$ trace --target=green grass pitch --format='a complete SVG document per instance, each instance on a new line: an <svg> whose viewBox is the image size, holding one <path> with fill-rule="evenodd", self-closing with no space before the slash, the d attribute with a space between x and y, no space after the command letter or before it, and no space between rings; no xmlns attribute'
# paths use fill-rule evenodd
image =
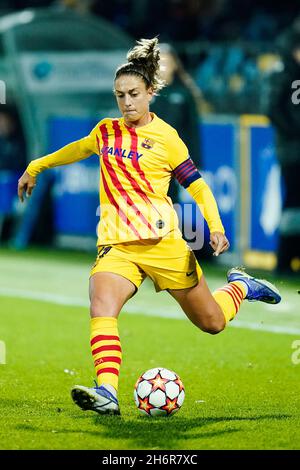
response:
<svg viewBox="0 0 300 470"><path fill-rule="evenodd" d="M298 295L295 283L280 279L277 284L283 295L283 301L277 308L258 303L245 303L235 321L222 334L210 336L194 328L167 293L156 294L150 282L146 282L140 291L124 309L120 317L119 326L123 352L119 394L122 415L113 417L99 416L91 412L82 412L70 399L70 389L74 384L91 385L94 377L93 365L89 347L89 325L87 287L89 269L94 256L65 253L47 253L31 251L18 254L1 249L0 254L0 339L6 345L6 364L0 364L0 449L171 449L300 449L300 364L292 363L293 341L300 340ZM135 406L133 398L133 387L138 376L146 370L158 365L177 371L186 387L186 397L182 409L171 418L149 418L141 416ZM224 282L223 269L203 268L212 289Z"/></svg>

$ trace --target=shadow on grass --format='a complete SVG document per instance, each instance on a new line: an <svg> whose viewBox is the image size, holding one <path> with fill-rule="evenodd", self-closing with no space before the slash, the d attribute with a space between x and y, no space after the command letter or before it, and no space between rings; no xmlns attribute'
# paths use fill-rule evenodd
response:
<svg viewBox="0 0 300 470"><path fill-rule="evenodd" d="M155 418L139 417L133 420L125 418L121 416L91 416L95 427L94 429L85 429L81 425L76 428L56 428L56 435L67 435L79 433L96 438L101 447L101 439L110 439L117 443L119 439L123 449L178 449L182 447L182 442L192 440L205 440L236 433L244 430L240 423L244 423L253 421L257 422L265 420L286 420L292 416L279 414L277 415L267 415L247 417L236 416L230 417L187 418L178 416L167 418ZM38 427L33 426L29 424L15 426L18 431L33 431L49 433L50 431L49 427L42 430ZM75 420L79 425L79 421L82 422L80 414ZM217 424L211 431L206 427ZM89 414L84 414L85 418L89 418ZM185 447L191 448L185 444ZM81 448L79 443L78 449Z"/></svg>
<svg viewBox="0 0 300 470"><path fill-rule="evenodd" d="M133 421L114 417L110 417L110 421L106 423L104 417L98 416L94 417L95 424L102 424L102 437L114 439L117 438L128 441L128 449L133 443L135 447L146 448L175 449L180 447L182 441L201 439L208 439L238 432L242 430L242 427L236 425L248 421L277 420L286 419L290 417L286 415L262 415L264 416L242 417L229 417L187 418L178 416L167 418L155 418L139 417ZM207 430L206 427L217 424L219 429Z"/></svg>

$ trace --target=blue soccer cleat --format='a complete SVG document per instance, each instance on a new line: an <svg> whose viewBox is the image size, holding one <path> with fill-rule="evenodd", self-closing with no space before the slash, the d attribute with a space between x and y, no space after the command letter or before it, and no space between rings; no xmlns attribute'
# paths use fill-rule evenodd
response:
<svg viewBox="0 0 300 470"><path fill-rule="evenodd" d="M120 415L120 411L118 401L116 397L103 385L92 388L87 387L78 385L75 385L71 391L71 395L74 402L76 404L83 410L91 410L96 412L100 414L105 414Z"/></svg>
<svg viewBox="0 0 300 470"><path fill-rule="evenodd" d="M245 283L248 288L248 292L245 298L250 301L260 301L271 304L278 304L281 300L281 296L278 290L274 285L269 282L265 280L260 279L256 279L246 273L240 268L233 268L227 272L227 279L229 283L235 281L241 281Z"/></svg>

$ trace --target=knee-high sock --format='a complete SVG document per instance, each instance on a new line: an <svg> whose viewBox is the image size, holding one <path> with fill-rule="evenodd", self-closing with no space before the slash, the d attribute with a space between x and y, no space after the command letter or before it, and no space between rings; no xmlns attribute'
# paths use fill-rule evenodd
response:
<svg viewBox="0 0 300 470"><path fill-rule="evenodd" d="M238 312L240 306L246 295L246 290L243 282L234 281L216 290L213 294L213 296L221 308L227 323L233 319Z"/></svg>
<svg viewBox="0 0 300 470"><path fill-rule="evenodd" d="M122 353L118 330L117 319L110 317L96 317L91 319L91 345L98 385L109 384L117 390L118 388L118 380L122 357Z"/></svg>

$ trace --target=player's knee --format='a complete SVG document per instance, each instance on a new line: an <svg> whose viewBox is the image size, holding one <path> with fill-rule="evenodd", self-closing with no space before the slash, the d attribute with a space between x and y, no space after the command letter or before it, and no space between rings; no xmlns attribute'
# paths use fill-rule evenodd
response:
<svg viewBox="0 0 300 470"><path fill-rule="evenodd" d="M213 323L208 325L203 328L201 328L202 330L203 331L212 335L215 335L223 331L225 327L225 324L215 323Z"/></svg>
<svg viewBox="0 0 300 470"><path fill-rule="evenodd" d="M199 325L200 329L205 332L212 335L215 335L223 331L226 325L225 319L219 316L215 316L207 317L203 322L202 320L201 325Z"/></svg>
<svg viewBox="0 0 300 470"><path fill-rule="evenodd" d="M95 296L91 299L90 308L90 314L91 318L98 317L112 317L117 315L116 309L114 303L109 301L110 300L106 298L101 296Z"/></svg>

